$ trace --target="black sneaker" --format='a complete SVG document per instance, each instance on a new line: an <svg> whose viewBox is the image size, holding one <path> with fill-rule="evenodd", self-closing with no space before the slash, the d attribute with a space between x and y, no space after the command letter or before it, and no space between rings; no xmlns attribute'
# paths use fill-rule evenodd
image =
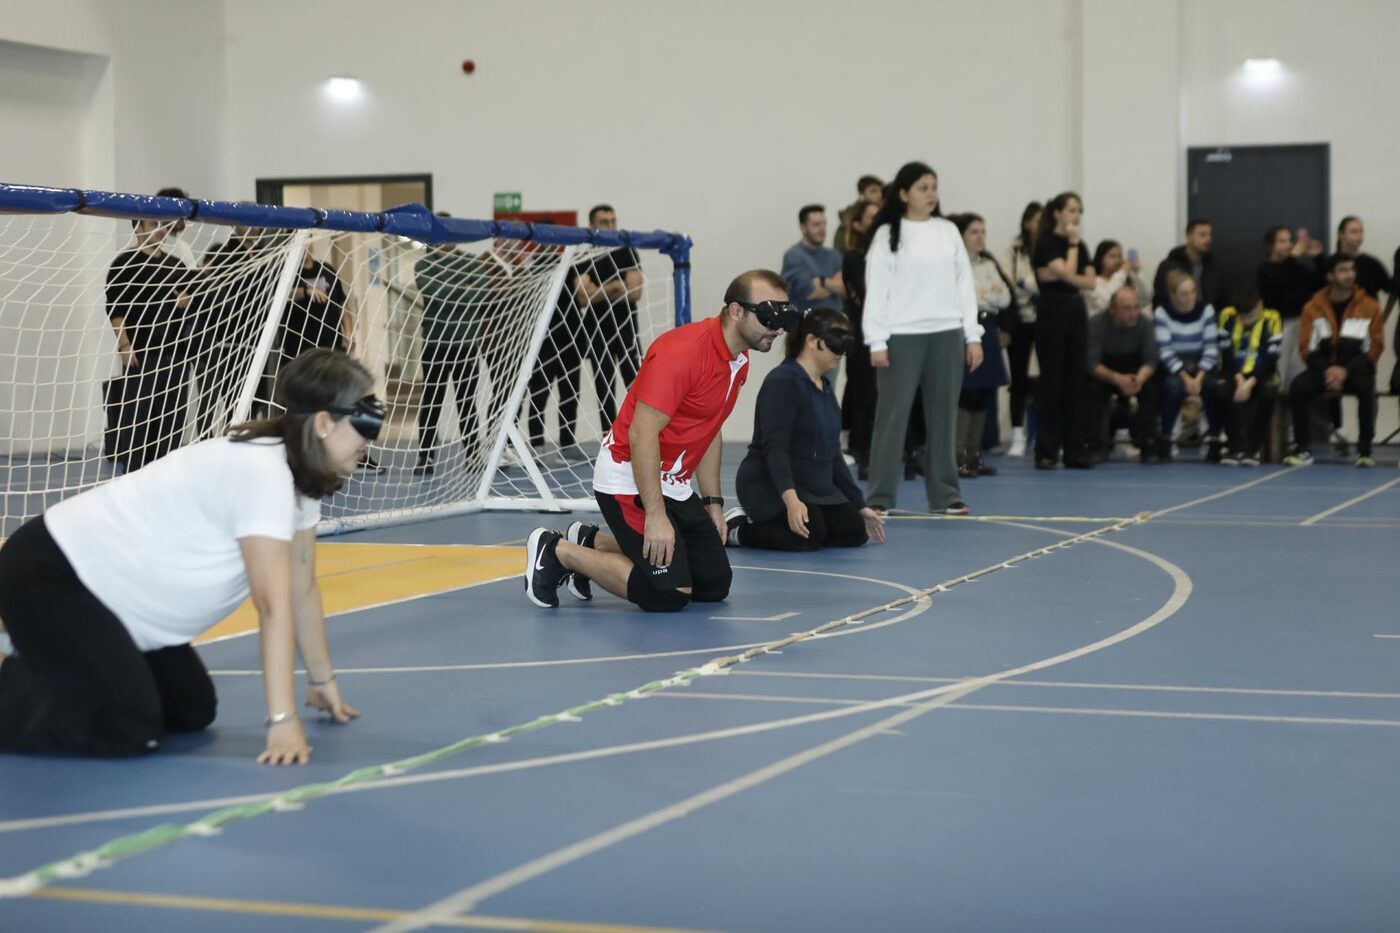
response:
<svg viewBox="0 0 1400 933"><path fill-rule="evenodd" d="M556 545L563 537L554 530L542 527L533 530L527 541L526 550L527 561L523 575L527 597L537 606L547 608L559 607L557 590L568 573L559 561L556 552Z"/></svg>
<svg viewBox="0 0 1400 933"><path fill-rule="evenodd" d="M1258 467L1262 461L1258 451L1248 450L1240 455L1239 465L1247 467Z"/></svg>
<svg viewBox="0 0 1400 933"><path fill-rule="evenodd" d="M413 475L419 476L432 475L435 471L435 457L433 453L429 452L424 452L419 455L418 461L413 470Z"/></svg>
<svg viewBox="0 0 1400 933"><path fill-rule="evenodd" d="M381 474L386 472L386 468L381 465L370 455L366 451L361 457L357 464L356 469L359 471Z"/></svg>
<svg viewBox="0 0 1400 933"><path fill-rule="evenodd" d="M745 510L740 506L734 506L724 512L723 516L725 521L727 530L725 540L725 546L737 547L742 546L739 537L741 528L751 523Z"/></svg>
<svg viewBox="0 0 1400 933"><path fill-rule="evenodd" d="M1225 466L1236 466L1240 465L1244 455L1239 451L1227 449L1219 458L1219 464Z"/></svg>
<svg viewBox="0 0 1400 933"><path fill-rule="evenodd" d="M579 521L575 521L568 526L563 539L580 547L592 549L599 529L598 525ZM590 578L576 572L570 572L565 579L564 584L569 593L577 599L590 602L593 597Z"/></svg>
<svg viewBox="0 0 1400 933"><path fill-rule="evenodd" d="M1213 437L1207 439L1207 452L1205 456L1206 462L1220 464L1224 455L1224 447L1221 441Z"/></svg>
<svg viewBox="0 0 1400 933"><path fill-rule="evenodd" d="M935 514L940 514L956 516L962 516L970 514L970 509L965 503L960 500L956 500L946 507L930 510Z"/></svg>

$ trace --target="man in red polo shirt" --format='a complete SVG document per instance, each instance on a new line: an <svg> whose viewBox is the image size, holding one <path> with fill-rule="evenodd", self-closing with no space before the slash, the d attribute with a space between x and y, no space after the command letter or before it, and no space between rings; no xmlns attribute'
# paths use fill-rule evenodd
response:
<svg viewBox="0 0 1400 933"><path fill-rule="evenodd" d="M784 280L774 272L756 269L738 276L726 290L724 307L719 316L683 326L660 336L648 349L639 372L599 452L594 479L595 495L612 534L598 531L598 526L575 521L566 536L547 528L536 528L528 538L525 584L529 600L540 607L558 606L557 588L566 581L575 597L591 599L591 581L649 611L678 611L692 601L716 602L726 598L733 577L724 546L725 525L720 487L721 441L717 437L749 373L748 350L768 351L777 337L801 315L788 301ZM692 476L698 479L699 494L691 487Z"/></svg>

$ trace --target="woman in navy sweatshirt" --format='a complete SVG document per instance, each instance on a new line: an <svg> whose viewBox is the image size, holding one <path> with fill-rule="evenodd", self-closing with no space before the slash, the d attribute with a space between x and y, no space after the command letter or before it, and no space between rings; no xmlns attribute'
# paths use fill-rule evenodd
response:
<svg viewBox="0 0 1400 933"><path fill-rule="evenodd" d="M726 513L728 545L792 551L816 550L824 546L853 547L884 538L883 519L867 505L846 464L840 446L841 414L832 387L822 376L835 370L855 341L848 318L839 311L818 308L806 313L800 326L787 336L787 359L766 376L757 399L753 441L739 467L736 482L740 506Z"/></svg>

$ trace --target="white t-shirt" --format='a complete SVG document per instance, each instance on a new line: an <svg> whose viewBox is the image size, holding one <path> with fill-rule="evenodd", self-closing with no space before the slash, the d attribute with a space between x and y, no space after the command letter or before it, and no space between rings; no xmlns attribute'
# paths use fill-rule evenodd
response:
<svg viewBox="0 0 1400 933"><path fill-rule="evenodd" d="M270 439L238 443L218 437L180 449L147 466L53 506L44 515L46 527L75 570L79 579L124 625L142 651L187 643L232 612L251 592L238 540L252 535L290 541L296 531L313 527L320 519L320 502L297 493L282 442Z"/></svg>

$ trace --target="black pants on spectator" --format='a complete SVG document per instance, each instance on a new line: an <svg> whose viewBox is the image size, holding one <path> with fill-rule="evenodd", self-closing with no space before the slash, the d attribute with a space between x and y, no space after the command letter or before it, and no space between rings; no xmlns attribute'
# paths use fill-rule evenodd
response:
<svg viewBox="0 0 1400 933"><path fill-rule="evenodd" d="M740 545L746 547L784 551L814 551L824 547L857 547L866 543L868 537L864 521L857 508L850 501L832 505L807 504L809 537L804 539L789 528L785 509L767 521L751 523L740 531Z"/></svg>
<svg viewBox="0 0 1400 933"><path fill-rule="evenodd" d="M424 382L422 398L418 412L420 450L426 452L436 448L439 421L450 378L455 390L455 400L463 445L470 448L479 443L476 420L476 400L479 375L492 375L488 360L476 345L463 341L454 343L424 342L422 354ZM505 388L496 383L491 390L504 400Z"/></svg>
<svg viewBox="0 0 1400 933"><path fill-rule="evenodd" d="M1038 459L1057 461L1062 449L1066 463L1085 458L1085 422L1087 414L1085 400L1087 353L1087 318L1081 297L1042 296L1036 329L1035 344L1040 371L1037 387L1037 430L1036 455Z"/></svg>
<svg viewBox="0 0 1400 933"><path fill-rule="evenodd" d="M556 311L529 381L530 409L528 419L529 440L535 448L541 447L544 440L544 415L552 385L558 384L558 403L559 445L564 448L575 443L582 354L580 342L586 339L577 314L561 314ZM601 432L606 433L611 426L611 422L601 425Z"/></svg>
<svg viewBox="0 0 1400 933"><path fill-rule="evenodd" d="M39 517L23 525L0 550L0 616L17 652L0 664L0 751L111 756L143 754L156 747L166 734L206 729L215 719L216 699L213 683L194 649L189 644L146 652L139 650L119 620L81 582Z"/></svg>
<svg viewBox="0 0 1400 933"><path fill-rule="evenodd" d="M590 308L591 322L588 359L592 363L595 391L599 402L601 431L606 434L617 416L618 402L635 380L639 370L641 356L635 311L625 299L609 304L601 301ZM620 393L613 388L617 377L621 377L622 389Z"/></svg>
<svg viewBox="0 0 1400 933"><path fill-rule="evenodd" d="M187 370L185 364L172 358L138 354L139 364L107 383L105 400L106 428L104 435L104 454L130 472L164 456L179 446L183 436L188 412L187 397Z"/></svg>
<svg viewBox="0 0 1400 933"><path fill-rule="evenodd" d="M1091 376L1089 383L1089 416L1090 448L1096 453L1108 453L1113 447L1111 423L1112 414L1120 407L1130 407L1131 401L1114 386ZM1136 408L1132 413L1130 430L1134 444L1141 449L1147 449L1157 441L1157 427L1160 415L1158 383L1155 379L1149 379L1136 396ZM1140 370L1138 364L1121 367L1106 361L1105 365L1117 372L1132 374Z"/></svg>
<svg viewBox="0 0 1400 933"><path fill-rule="evenodd" d="M1025 413L1030 391L1029 362L1032 353L1035 348L1036 324L1018 321L1009 332L1010 340L1007 350L1010 369L1009 375L1010 383L1009 402L1012 427L1023 427L1025 422Z"/></svg>
<svg viewBox="0 0 1400 933"><path fill-rule="evenodd" d="M1269 434L1271 421L1276 406L1279 390L1276 383L1256 384L1248 400L1242 403L1234 402L1235 385L1233 377L1210 380L1207 385L1216 399L1215 409L1223 423L1228 451L1239 453L1260 453Z"/></svg>
<svg viewBox="0 0 1400 933"><path fill-rule="evenodd" d="M1289 397L1292 410L1295 448L1300 451L1307 451L1311 442L1311 415L1313 404L1325 394L1325 380L1323 371L1309 368L1295 378L1289 388ZM1359 365L1349 370L1342 389L1343 394L1355 395L1357 399L1359 430L1357 449L1359 456L1371 456L1375 430L1376 414L1375 375L1369 365Z"/></svg>
<svg viewBox="0 0 1400 933"><path fill-rule="evenodd" d="M877 395L875 370L871 367L869 348L861 344L852 348L846 357L846 381L842 399L842 423L849 433L849 451L862 462L868 463Z"/></svg>

